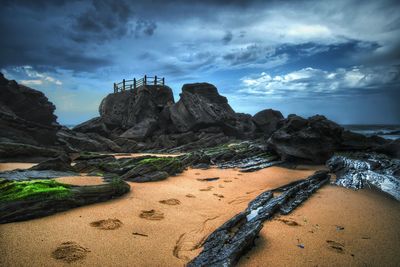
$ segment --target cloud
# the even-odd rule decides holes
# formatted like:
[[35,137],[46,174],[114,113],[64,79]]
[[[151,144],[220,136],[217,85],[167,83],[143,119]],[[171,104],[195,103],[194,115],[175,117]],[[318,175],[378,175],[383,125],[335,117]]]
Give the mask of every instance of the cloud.
[[20,67],[16,67],[11,70],[11,73],[10,72],[6,70],[2,70],[2,72],[6,73],[8,75],[12,76],[12,73],[16,74],[20,77],[24,77],[25,78],[19,80],[20,83],[27,86],[33,86],[47,84],[51,85],[50,84],[59,86],[63,85],[61,81],[51,76],[46,73],[42,73],[37,71],[31,66],[24,66]]
[[233,35],[231,31],[227,31],[222,39],[222,43],[225,44],[227,44],[232,41],[233,37]]
[[141,36],[152,36],[154,33],[157,27],[157,25],[155,22],[147,20],[139,19],[136,22],[135,33],[135,37],[137,38]]
[[256,76],[248,76],[241,79],[241,86],[240,93],[252,95],[265,96],[278,98],[289,97],[287,98],[306,97],[337,96],[360,95],[372,93],[383,92],[386,90],[396,90],[400,84],[400,67],[380,68],[367,68],[361,66],[348,69],[340,68],[332,72],[319,69],[310,68],[306,68],[281,75],[272,76],[264,72]]

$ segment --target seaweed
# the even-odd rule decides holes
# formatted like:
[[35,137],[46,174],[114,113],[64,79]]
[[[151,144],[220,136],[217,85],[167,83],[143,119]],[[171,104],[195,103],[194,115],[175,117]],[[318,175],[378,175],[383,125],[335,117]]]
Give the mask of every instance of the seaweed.
[[19,181],[10,181],[3,179],[0,182],[0,202],[6,202],[37,198],[48,198],[61,199],[70,196],[71,192],[70,190],[70,186],[63,184],[57,182],[53,180],[41,180]]

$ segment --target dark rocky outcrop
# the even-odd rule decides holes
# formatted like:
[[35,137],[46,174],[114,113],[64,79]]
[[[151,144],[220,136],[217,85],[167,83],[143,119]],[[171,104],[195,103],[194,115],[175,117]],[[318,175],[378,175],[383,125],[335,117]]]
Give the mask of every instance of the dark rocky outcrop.
[[284,118],[281,112],[276,110],[270,109],[265,109],[255,114],[252,118],[254,122],[257,126],[265,135],[265,136],[269,136],[275,131],[278,129],[279,124]]
[[17,82],[8,80],[0,73],[0,126],[1,130],[0,135],[0,142],[27,144],[37,146],[47,146],[54,145],[56,141],[56,133],[60,127],[56,121],[56,117],[54,114],[55,107],[45,96],[42,92],[30,88],[16,83]]
[[387,145],[392,142],[377,136],[367,137],[363,135],[345,130],[344,128],[320,115],[313,116],[307,119],[301,117],[296,115],[289,115],[288,118],[280,122],[281,127],[272,134],[267,141],[269,148],[277,152],[284,161],[291,161],[323,164],[337,151],[378,151],[393,156],[399,154],[396,150],[396,141],[393,141],[393,146]]
[[110,133],[110,129],[108,129],[108,128],[101,117],[96,117],[80,124],[75,126],[73,129],[74,131],[84,133],[95,133],[103,136],[108,137]]
[[102,102],[100,106],[100,116],[77,126],[72,130],[86,134],[94,133],[113,140],[124,152],[163,150],[173,149],[181,151],[188,151],[203,147],[211,147],[236,139],[249,139],[254,137],[257,127],[251,115],[235,113],[228,103],[227,99],[219,94],[217,89],[214,85],[207,83],[184,84],[178,103],[174,103],[172,91],[168,86],[142,86],[136,89],[108,95]]
[[122,148],[115,143],[115,142],[95,133],[88,133],[86,134],[78,132],[73,131],[63,126],[57,133],[58,142],[64,145],[64,149],[68,152],[90,151],[99,152],[104,152],[108,151],[115,152],[121,152]]
[[327,165],[337,176],[336,184],[345,187],[355,189],[359,189],[363,188],[367,185],[375,188],[390,195],[399,201],[400,201],[400,159],[392,159],[385,155],[373,153],[342,153],[332,157],[332,158],[327,161]]
[[215,86],[207,83],[197,83],[193,84],[185,84],[182,88],[182,92],[180,95],[180,100],[170,108],[170,117],[178,132],[187,132],[192,130],[196,131],[200,129],[218,125],[226,130],[230,130],[232,124],[234,124],[236,118],[235,113],[228,103],[227,99],[219,94]]
[[303,202],[318,189],[329,181],[329,176],[327,172],[316,172],[315,174],[305,179],[285,187],[283,192],[279,195],[274,197],[273,191],[268,191],[264,192],[250,202],[246,210],[236,215],[214,231],[207,238],[203,243],[203,250],[198,256],[188,263],[188,267],[201,266],[234,266],[241,256],[254,246],[254,240],[258,235],[263,226],[264,221],[272,218],[278,214],[288,214]]
[[41,161],[48,158],[56,157],[64,152],[58,148],[46,147],[32,145],[19,143],[0,142],[0,158],[5,161],[10,160],[24,161],[27,156],[30,160],[34,162]]
[[[56,120],[57,118],[54,114],[55,107],[45,96],[42,92],[33,89],[8,80],[0,73],[0,156],[3,158],[23,160],[36,160],[36,158],[42,159],[48,157],[56,157],[67,152],[75,152],[84,150],[93,151],[110,151],[119,152],[123,149],[110,140],[96,133],[77,133],[59,125]],[[96,126],[99,133],[105,136],[107,131],[99,121]],[[84,125],[80,127],[86,129]]]
[[323,163],[332,156],[334,151],[340,146],[343,129],[337,124],[327,119],[323,116],[316,115],[307,119],[294,115],[290,115],[284,122],[282,127],[271,135],[267,142],[269,146],[281,156],[283,160],[301,160],[314,163]]
[[61,155],[57,157],[49,159],[39,163],[39,164],[34,166],[29,170],[49,170],[60,171],[64,172],[75,171],[74,170],[71,165],[71,159],[66,155]]

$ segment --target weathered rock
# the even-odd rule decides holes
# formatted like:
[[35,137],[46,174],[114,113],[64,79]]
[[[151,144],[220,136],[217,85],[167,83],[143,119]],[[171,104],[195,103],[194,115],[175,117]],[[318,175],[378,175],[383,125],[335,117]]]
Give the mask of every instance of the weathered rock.
[[150,182],[164,180],[170,176],[170,174],[164,171],[156,171],[154,172],[145,174],[141,176],[139,176],[131,180],[135,182]]
[[23,181],[49,179],[68,176],[78,176],[79,174],[80,173],[73,172],[46,170],[20,170],[18,169],[16,170],[0,172],[0,177],[6,179],[14,181]]
[[60,198],[43,197],[31,199],[4,202],[0,202],[0,223],[7,223],[27,220],[47,216],[59,212],[68,210],[77,207],[94,203],[102,202],[114,198],[121,196],[130,191],[130,186],[125,182],[121,180],[114,180],[113,182],[101,185],[91,186],[68,186],[71,192],[68,196]]
[[95,133],[101,135],[105,137],[109,137],[110,131],[106,125],[103,121],[101,117],[96,117],[94,118],[89,120],[74,127],[73,130],[77,132],[86,133]]
[[379,144],[374,147],[374,151],[378,153],[382,153],[387,155],[391,157],[398,158],[399,160],[400,156],[400,139],[395,140],[387,141],[386,142]]
[[74,171],[74,170],[71,165],[71,159],[66,155],[60,155],[59,157],[55,158],[49,159],[40,163],[36,165],[29,169],[32,170],[50,170],[67,172],[70,171]]
[[327,161],[327,165],[337,176],[336,184],[345,187],[355,189],[364,188],[366,184],[386,193],[400,201],[400,159],[392,159],[382,154],[368,153],[346,153],[336,155]]
[[374,150],[378,147],[387,143],[389,142],[385,139],[378,136],[364,136],[364,135],[349,131],[344,130],[342,133],[341,138],[342,139],[340,145],[339,150],[348,151],[350,150],[355,151],[361,151]]
[[270,148],[277,152],[282,158],[282,159],[287,161],[294,160],[316,163],[323,163],[332,156],[334,152],[340,145],[342,140],[341,136],[344,129],[337,124],[328,120],[323,116],[318,115],[305,119],[295,115],[292,115],[287,118],[280,129],[274,132],[268,140],[267,142]]
[[207,237],[203,244],[203,250],[198,256],[188,263],[188,267],[199,266],[234,266],[241,256],[254,246],[254,240],[258,235],[263,226],[264,221],[270,219],[277,214],[288,214],[304,201],[318,189],[329,181],[329,175],[325,172],[316,172],[315,174],[289,187],[279,196],[273,197],[273,191],[268,191],[264,192],[250,202],[246,210],[238,214],[226,222]]
[[146,158],[141,160],[136,163],[134,167],[121,176],[122,179],[126,180],[142,182],[147,181],[153,181],[157,180],[166,179],[168,176],[178,174],[176,173],[182,172],[185,166],[183,166],[178,158],[168,157],[160,158],[162,157],[154,157],[152,158]]
[[121,150],[117,144],[110,140],[108,140],[104,137],[97,135],[93,133],[86,134],[72,131],[65,127],[57,132],[58,141],[61,143],[71,152],[85,151],[102,152],[108,151],[121,152]]
[[215,86],[207,83],[196,83],[192,84],[185,84],[182,88],[182,92],[180,95],[180,100],[174,105],[170,107],[170,117],[178,132],[196,131],[202,128],[213,126],[219,126],[230,129],[235,122],[236,117],[234,111],[229,105],[227,99],[219,94]]
[[142,86],[134,90],[130,90],[114,94],[109,94],[102,102],[99,109],[102,120],[108,126],[118,127],[126,130],[145,120],[152,119],[157,121],[164,107],[168,106],[174,103],[172,91],[168,86],[152,86],[148,85],[146,86]]
[[45,158],[49,158],[56,157],[64,152],[60,150],[54,148],[44,147],[26,144],[4,142],[0,142],[0,158],[9,160],[14,159],[23,159],[28,158],[33,159],[34,163],[36,158],[42,159]]
[[284,118],[281,112],[276,110],[270,109],[265,109],[255,114],[252,119],[257,126],[265,135],[266,136],[270,136],[273,132],[277,130],[279,124]]
[[136,140],[144,140],[148,137],[156,130],[158,126],[157,122],[155,118],[146,118],[141,121],[130,128],[122,134],[119,136],[125,138],[130,138]]
[[47,126],[53,126],[56,122],[57,117],[54,114],[55,107],[52,103],[48,101],[47,97],[41,92],[25,86],[17,84],[15,81],[10,81],[5,78],[1,72],[0,74],[0,97],[1,105],[7,106],[15,115],[24,120]]
[[56,133],[59,127],[54,114],[55,107],[45,96],[42,92],[18,84],[14,81],[10,81],[4,78],[3,74],[0,73],[0,126],[1,130],[0,135],[0,141],[4,142],[29,144],[37,146],[47,146],[54,145],[56,141]]

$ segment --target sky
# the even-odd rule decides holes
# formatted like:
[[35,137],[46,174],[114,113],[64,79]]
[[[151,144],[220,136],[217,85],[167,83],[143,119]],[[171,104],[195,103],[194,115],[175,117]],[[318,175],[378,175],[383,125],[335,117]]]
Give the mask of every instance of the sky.
[[98,107],[102,99],[113,90],[113,83],[124,79],[140,78],[144,75],[165,77],[166,84],[172,88],[177,102],[183,83],[208,82],[214,84],[222,95],[226,96],[231,106],[238,112],[254,114],[262,109],[271,108],[279,110],[286,116],[293,113],[306,117],[316,114],[322,114],[341,124],[400,124],[400,1],[341,1],[218,1],[108,0],[81,1],[77,0],[2,0],[0,12],[0,70],[7,78],[43,92],[56,106],[58,121],[63,124],[77,124],[98,115]]

